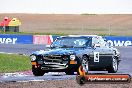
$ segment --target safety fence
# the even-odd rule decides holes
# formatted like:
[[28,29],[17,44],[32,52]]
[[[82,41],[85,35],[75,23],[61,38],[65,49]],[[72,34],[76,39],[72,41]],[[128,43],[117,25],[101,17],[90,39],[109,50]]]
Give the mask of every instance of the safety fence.
[[[46,44],[44,45],[48,44],[48,45],[52,43],[57,37],[61,37],[60,36],[52,35],[23,35],[11,34],[13,35],[9,34],[0,34],[0,44]],[[111,46],[132,46],[132,36],[103,36]]]

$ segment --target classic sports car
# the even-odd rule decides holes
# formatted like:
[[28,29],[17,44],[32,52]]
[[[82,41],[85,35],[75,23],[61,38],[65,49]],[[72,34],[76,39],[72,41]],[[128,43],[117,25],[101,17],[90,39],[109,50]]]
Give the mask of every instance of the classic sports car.
[[115,48],[109,46],[105,40],[105,39],[100,36],[95,35],[81,36],[82,35],[77,36],[71,35],[72,36],[67,36],[58,38],[51,44],[48,50],[42,50],[34,52],[30,55],[32,66],[32,71],[35,76],[42,76],[45,74],[43,73],[52,72],[60,72],[58,71],[64,72],[69,75],[72,74],[74,73],[72,72],[76,72],[79,74],[78,70],[79,66],[83,66],[83,70],[84,68],[85,72],[92,71],[99,71],[104,70],[110,72],[108,73],[113,73],[117,72],[120,59],[120,55],[119,51]]

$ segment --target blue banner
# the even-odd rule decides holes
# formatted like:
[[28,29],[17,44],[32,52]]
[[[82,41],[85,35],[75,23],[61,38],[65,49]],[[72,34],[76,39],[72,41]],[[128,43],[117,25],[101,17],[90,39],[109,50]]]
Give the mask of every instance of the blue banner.
[[0,44],[33,44],[33,36],[31,35],[18,35],[4,34],[0,34]]
[[[18,35],[12,34],[14,35],[8,34],[0,34],[0,44],[33,44],[33,35]],[[104,36],[104,37],[108,43],[112,46],[132,46],[132,36]],[[51,35],[51,37],[47,39],[53,40],[50,42],[53,42],[57,37],[61,37],[60,36],[56,36],[52,35],[54,36]],[[50,40],[46,40],[44,41],[48,41]]]
[[103,37],[106,38],[107,42],[112,46],[132,46],[132,36],[107,36]]

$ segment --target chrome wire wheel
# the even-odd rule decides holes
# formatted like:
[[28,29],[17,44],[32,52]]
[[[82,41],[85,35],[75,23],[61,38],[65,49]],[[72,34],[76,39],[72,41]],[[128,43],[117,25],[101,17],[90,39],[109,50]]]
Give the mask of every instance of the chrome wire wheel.
[[89,69],[88,66],[88,58],[85,56],[83,56],[82,61],[82,65],[83,69],[87,74]]
[[118,63],[116,58],[114,56],[113,61],[113,70],[116,72],[118,69]]
[[116,73],[118,70],[118,60],[114,57],[112,57],[112,61],[110,66],[108,70],[108,73]]

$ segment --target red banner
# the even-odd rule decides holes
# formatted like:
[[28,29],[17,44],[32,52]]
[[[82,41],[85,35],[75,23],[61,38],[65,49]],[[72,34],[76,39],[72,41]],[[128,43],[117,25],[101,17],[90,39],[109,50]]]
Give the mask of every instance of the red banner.
[[51,35],[33,35],[33,44],[44,44],[48,45],[46,44],[50,45],[52,41],[51,37],[49,36]]

